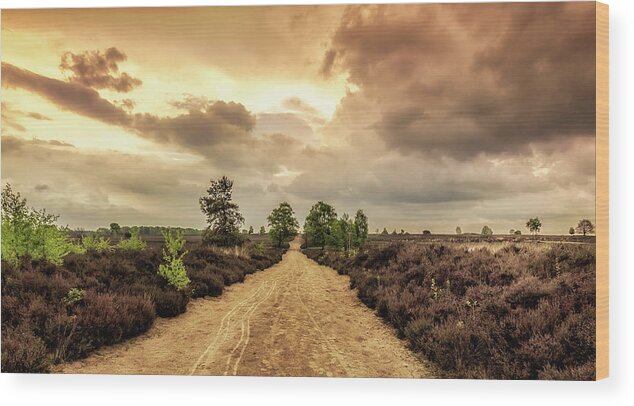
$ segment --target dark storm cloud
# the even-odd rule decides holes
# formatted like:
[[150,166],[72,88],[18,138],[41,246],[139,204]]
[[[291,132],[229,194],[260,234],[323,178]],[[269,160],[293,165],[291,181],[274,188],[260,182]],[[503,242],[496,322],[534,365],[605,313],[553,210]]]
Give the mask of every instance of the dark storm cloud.
[[219,143],[228,142],[240,142],[245,140],[253,130],[256,121],[255,116],[248,111],[241,103],[217,101],[203,107],[203,110],[190,110],[188,113],[172,117],[161,117],[150,114],[135,114],[132,127],[143,136],[157,142],[178,145],[193,151],[212,146]]
[[[545,4],[525,3],[518,4],[506,3],[491,5],[463,5],[351,6],[344,15],[323,62],[322,71],[330,71],[334,66],[348,73],[350,82],[360,87],[357,96],[366,99],[369,108],[365,113],[370,117],[378,117],[370,125],[388,146],[405,153],[417,152],[471,159],[479,154],[522,153],[532,143],[572,137],[594,135],[595,82],[594,59],[594,3]],[[346,117],[345,103],[341,104],[339,115]]]
[[61,109],[65,110],[109,124],[115,125],[126,126],[131,123],[130,116],[124,111],[100,96],[98,92],[79,83],[69,83],[48,77],[2,62],[2,86],[6,88],[21,88],[30,92],[36,93],[45,98]]
[[80,52],[76,54],[71,52],[65,52],[61,58],[61,62],[59,66],[62,72],[69,73],[69,81],[76,82],[95,89],[108,89],[119,92],[128,92],[142,84],[141,80],[135,78],[124,72],[119,74],[119,68],[118,64],[126,60],[127,56],[116,48],[112,47],[103,52],[97,50]]

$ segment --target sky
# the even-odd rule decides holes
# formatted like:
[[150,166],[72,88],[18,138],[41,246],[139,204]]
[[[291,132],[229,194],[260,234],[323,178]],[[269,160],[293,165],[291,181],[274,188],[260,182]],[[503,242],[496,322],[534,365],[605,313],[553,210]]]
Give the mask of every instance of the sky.
[[2,181],[21,193],[31,205],[60,215],[59,222],[72,228],[94,229],[115,222],[124,225],[165,225],[204,228],[205,220],[198,203],[212,179],[225,175],[234,181],[234,198],[245,218],[245,228],[265,225],[267,214],[283,200],[291,203],[301,224],[315,201],[329,202],[341,214],[362,208],[369,218],[370,230],[387,228],[419,233],[425,228],[435,233],[478,232],[488,224],[496,234],[524,228],[528,218],[539,216],[546,234],[564,234],[582,218],[594,219],[595,177],[595,10],[593,2],[565,3],[518,3],[155,8],[2,10]]

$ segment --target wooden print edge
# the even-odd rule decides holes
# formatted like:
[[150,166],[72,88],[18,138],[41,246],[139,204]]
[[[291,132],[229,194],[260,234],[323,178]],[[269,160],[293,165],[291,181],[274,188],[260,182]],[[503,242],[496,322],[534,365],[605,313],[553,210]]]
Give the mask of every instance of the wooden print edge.
[[596,380],[603,379],[609,377],[609,134],[609,7],[605,4],[596,2],[596,61],[596,151],[596,186],[595,190],[596,244]]

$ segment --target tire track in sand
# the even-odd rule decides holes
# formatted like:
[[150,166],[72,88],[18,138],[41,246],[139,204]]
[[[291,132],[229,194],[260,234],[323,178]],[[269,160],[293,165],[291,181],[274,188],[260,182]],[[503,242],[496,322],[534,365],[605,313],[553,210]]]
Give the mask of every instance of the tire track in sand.
[[335,270],[317,264],[299,251],[300,241],[296,240],[280,262],[266,270],[247,276],[243,283],[228,286],[221,297],[191,300],[186,313],[171,319],[157,319],[150,330],[136,338],[102,349],[85,359],[57,366],[53,372],[72,373],[145,374],[299,376],[386,377],[434,377],[428,364],[407,349],[404,342],[398,339],[391,328],[360,302],[355,293],[349,289],[349,277],[336,274]]

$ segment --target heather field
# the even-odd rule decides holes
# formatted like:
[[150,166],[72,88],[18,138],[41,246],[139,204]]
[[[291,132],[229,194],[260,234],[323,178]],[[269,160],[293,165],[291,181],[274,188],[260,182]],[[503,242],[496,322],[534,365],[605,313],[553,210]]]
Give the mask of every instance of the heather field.
[[318,263],[335,268],[341,274],[349,276],[350,288],[355,290],[360,300],[396,329],[397,334],[407,340],[409,347],[427,358],[437,366],[443,376],[461,378],[592,380],[595,373],[595,252],[594,237],[574,236],[546,236],[532,237],[498,236],[371,235],[366,245],[355,253],[347,254],[337,250],[309,248],[303,252]]
[[262,237],[259,242],[249,241],[240,247],[226,248],[200,246],[200,238],[192,237],[187,239],[182,260],[189,282],[186,287],[177,288],[157,272],[163,261],[163,239],[148,237],[138,249],[123,249],[119,244],[103,245],[99,248],[90,248],[81,253],[68,253],[58,265],[42,259],[34,260],[27,256],[14,263],[2,260],[2,372],[48,372],[52,365],[84,357],[103,346],[114,344],[141,334],[151,327],[156,317],[169,318],[186,312],[190,299],[222,295],[225,286],[244,281],[245,276],[267,268],[281,260],[284,249],[275,248]]

